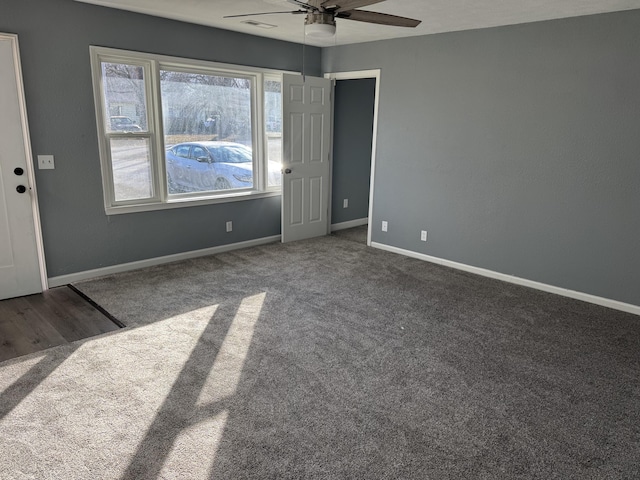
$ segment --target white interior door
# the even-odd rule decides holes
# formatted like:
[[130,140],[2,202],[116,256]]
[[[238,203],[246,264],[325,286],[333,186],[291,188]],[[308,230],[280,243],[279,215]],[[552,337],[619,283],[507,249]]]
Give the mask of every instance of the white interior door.
[[35,222],[37,207],[33,185],[33,168],[31,160],[17,41],[16,35],[0,34],[0,280],[0,299],[15,297],[43,291],[40,256]]
[[282,242],[286,242],[326,235],[328,231],[329,188],[330,180],[330,126],[331,104],[331,80],[322,78],[294,75],[283,75],[283,172],[282,199]]

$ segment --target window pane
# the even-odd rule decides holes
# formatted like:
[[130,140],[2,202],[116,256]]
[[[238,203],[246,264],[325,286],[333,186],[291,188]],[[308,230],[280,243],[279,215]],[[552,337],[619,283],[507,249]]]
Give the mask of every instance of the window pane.
[[[253,157],[252,150],[244,145],[231,142],[204,141],[190,144],[179,144],[166,151],[168,193],[173,194],[200,192],[208,192],[232,189],[253,188]],[[188,145],[191,145],[190,154],[186,157],[181,155]]]
[[149,198],[153,196],[153,191],[151,170],[150,147],[148,138],[111,138],[110,144],[115,200],[122,201]]
[[[170,148],[167,152],[167,180],[170,194],[213,191],[254,187],[253,177],[251,81],[247,78],[161,70],[160,77],[165,145]],[[238,161],[222,161],[237,149],[243,149],[244,155]],[[185,142],[191,142],[191,146],[204,149],[193,150],[189,158],[184,158],[183,148]]]
[[102,62],[102,69],[104,100],[105,124],[107,132],[148,132],[146,98],[144,78],[144,68],[140,66]]
[[265,109],[268,165],[268,177],[267,186],[281,186],[282,150],[282,88],[281,81],[265,80]]

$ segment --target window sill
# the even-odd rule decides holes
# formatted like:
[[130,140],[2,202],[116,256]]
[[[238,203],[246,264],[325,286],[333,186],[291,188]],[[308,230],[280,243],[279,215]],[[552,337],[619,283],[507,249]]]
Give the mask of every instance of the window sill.
[[219,195],[208,197],[200,197],[196,199],[192,197],[171,199],[164,203],[131,204],[105,207],[105,213],[108,215],[114,215],[143,212],[198,206],[227,203],[232,202],[264,198],[277,197],[281,196],[281,190],[270,190],[266,191],[256,192],[252,191],[236,192],[224,195]]

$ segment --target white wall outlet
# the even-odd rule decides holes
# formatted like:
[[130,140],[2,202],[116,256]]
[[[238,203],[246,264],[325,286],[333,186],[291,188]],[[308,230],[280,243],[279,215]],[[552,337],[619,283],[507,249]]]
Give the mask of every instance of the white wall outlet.
[[233,228],[232,221],[227,221],[226,224],[226,232],[231,232]]
[[344,199],[343,202],[343,208],[348,208],[348,199]]
[[38,168],[41,169],[53,169],[55,168],[54,161],[54,156],[52,155],[39,155],[37,156],[38,160]]
[[381,228],[383,232],[387,232],[388,230],[388,222],[386,221],[382,221],[382,225]]
[[421,238],[420,236],[421,241],[426,242],[427,240],[427,232],[426,230],[422,230],[421,233]]

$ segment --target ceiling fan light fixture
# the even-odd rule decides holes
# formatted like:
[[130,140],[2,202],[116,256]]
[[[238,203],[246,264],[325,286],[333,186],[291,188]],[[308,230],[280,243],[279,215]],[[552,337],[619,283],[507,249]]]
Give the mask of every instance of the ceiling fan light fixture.
[[305,35],[315,37],[330,37],[335,35],[336,29],[336,24],[333,15],[320,12],[309,12],[306,17],[305,22]]
[[310,24],[305,26],[305,33],[307,36],[318,37],[330,37],[335,35],[336,29],[336,25],[322,24]]

